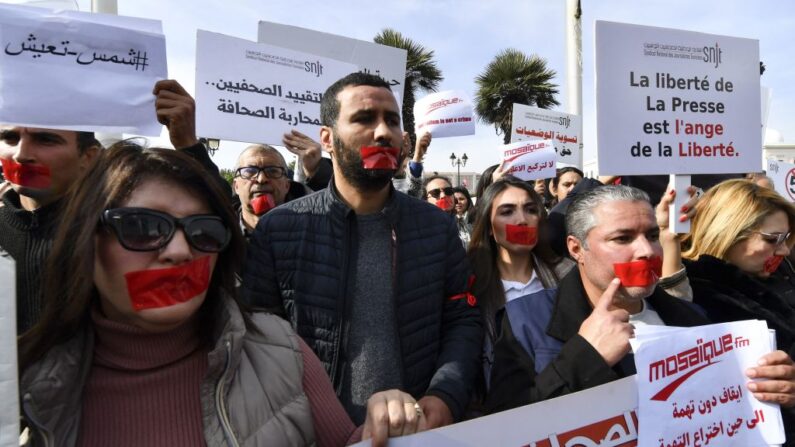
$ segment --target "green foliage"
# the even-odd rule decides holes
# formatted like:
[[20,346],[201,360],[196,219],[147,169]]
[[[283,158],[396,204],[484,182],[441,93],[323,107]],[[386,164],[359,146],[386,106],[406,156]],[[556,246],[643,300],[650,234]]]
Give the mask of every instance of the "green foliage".
[[510,142],[512,115],[512,108],[514,103],[524,104],[546,109],[559,104],[554,95],[559,93],[557,85],[550,82],[556,74],[554,70],[548,69],[544,59],[536,55],[528,56],[516,49],[505,49],[498,54],[475,80],[478,87],[475,99],[475,110],[481,121],[493,124],[498,135],[502,132],[505,145]]
[[387,28],[374,37],[374,42],[380,44],[407,50],[406,77],[404,83],[404,92],[402,114],[404,130],[408,132],[411,138],[411,154],[416,143],[416,136],[414,130],[415,125],[413,113],[416,90],[432,92],[437,90],[439,83],[443,80],[443,76],[434,59],[434,52],[417,43],[395,30]]
[[220,174],[231,186],[234,176],[234,171],[230,169],[220,169]]

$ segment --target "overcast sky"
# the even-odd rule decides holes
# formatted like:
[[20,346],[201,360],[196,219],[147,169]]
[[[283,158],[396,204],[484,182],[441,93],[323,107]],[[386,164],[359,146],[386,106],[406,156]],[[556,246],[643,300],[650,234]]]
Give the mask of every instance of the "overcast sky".
[[[560,89],[558,110],[565,111],[566,97],[564,35],[565,0],[388,0],[379,2],[346,0],[329,1],[271,0],[118,0],[118,14],[162,20],[167,42],[170,75],[193,92],[196,29],[204,29],[256,41],[258,20],[264,20],[298,26],[370,41],[382,28],[391,27],[434,51],[437,62],[444,76],[439,90],[463,90],[474,96],[474,79],[500,50],[511,47],[543,57],[557,74],[554,81]],[[787,0],[760,0],[752,2],[737,0],[584,0],[582,4],[583,54],[583,108],[585,161],[596,155],[593,27],[596,19],[674,28],[760,40],[760,56],[767,68],[761,84],[772,89],[773,97],[768,125],[782,134],[785,142],[795,143],[795,72],[793,42],[795,26],[795,2]],[[449,154],[467,152],[470,162],[464,170],[480,171],[498,161],[497,147],[502,143],[491,126],[479,125],[476,136],[434,140],[426,160],[427,170],[451,170]],[[215,159],[221,167],[231,167],[242,145],[224,141]],[[90,11],[90,0],[77,0],[81,11]]]

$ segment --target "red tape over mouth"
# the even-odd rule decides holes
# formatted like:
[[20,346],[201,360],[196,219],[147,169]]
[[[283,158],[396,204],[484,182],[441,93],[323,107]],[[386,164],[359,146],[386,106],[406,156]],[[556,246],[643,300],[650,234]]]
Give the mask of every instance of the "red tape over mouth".
[[6,180],[16,185],[38,189],[45,189],[50,187],[51,183],[51,174],[50,169],[46,166],[25,163],[21,164],[9,159],[0,159],[3,169],[3,174]]
[[398,157],[401,149],[395,147],[373,146],[363,146],[360,150],[362,160],[363,168],[370,170],[380,169],[387,170],[397,170],[398,166]]
[[662,260],[659,256],[649,259],[644,259],[623,263],[617,263],[613,264],[615,274],[620,280],[623,287],[646,287],[655,284],[662,275]]
[[446,211],[449,211],[454,205],[452,198],[446,196],[441,198],[436,201],[435,205],[439,208]]
[[514,244],[531,246],[537,244],[537,227],[533,226],[527,226],[506,224],[506,240],[509,242]]
[[785,257],[778,255],[769,258],[765,261],[764,266],[764,271],[767,273],[774,273],[778,268]]
[[273,197],[270,193],[266,193],[251,200],[251,206],[255,215],[259,216],[264,214],[276,206],[275,201]]
[[145,270],[130,272],[124,275],[132,306],[135,311],[139,311],[147,309],[167,307],[188,301],[192,298],[207,290],[210,282],[210,256],[205,256],[184,265],[170,268]]

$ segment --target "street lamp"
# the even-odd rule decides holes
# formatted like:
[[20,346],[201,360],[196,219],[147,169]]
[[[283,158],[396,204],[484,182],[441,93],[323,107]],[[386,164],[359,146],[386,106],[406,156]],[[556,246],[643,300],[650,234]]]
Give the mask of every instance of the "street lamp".
[[220,139],[204,138],[200,138],[200,142],[206,147],[210,155],[214,156],[220,145]]
[[465,166],[468,159],[467,155],[464,153],[459,159],[453,152],[450,157],[451,162],[453,166],[457,168],[457,186],[461,186],[460,175],[460,170],[462,166]]

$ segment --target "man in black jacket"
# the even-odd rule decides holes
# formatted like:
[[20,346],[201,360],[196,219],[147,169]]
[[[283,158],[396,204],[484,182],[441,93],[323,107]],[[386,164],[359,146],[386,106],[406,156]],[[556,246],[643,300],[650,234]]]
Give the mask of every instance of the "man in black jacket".
[[[578,266],[563,278],[557,290],[547,290],[508,302],[502,321],[502,328],[494,349],[495,357],[486,405],[488,411],[495,412],[564,395],[606,383],[636,373],[629,343],[635,326],[652,324],[690,327],[709,323],[705,315],[691,304],[668,295],[657,286],[653,264],[662,255],[657,220],[646,193],[628,186],[605,186],[580,194],[569,206],[566,218],[568,250]],[[779,350],[764,357],[766,366],[753,367],[752,378],[766,377],[770,380],[753,384],[756,398],[788,405],[795,405],[795,368],[790,357]],[[643,275],[620,277],[621,266],[633,262],[648,263]]]
[[328,188],[275,209],[261,219],[252,237],[243,278],[243,298],[254,306],[269,308],[284,315],[321,359],[343,404],[356,423],[362,423],[367,398],[377,390],[401,388],[418,398],[429,429],[451,423],[463,416],[476,377],[483,334],[475,298],[468,293],[469,269],[452,217],[427,204],[395,191],[390,181],[401,161],[402,134],[399,108],[388,84],[379,77],[356,72],[336,82],[324,94],[321,109],[322,128],[319,141],[333,159],[334,177]]
[[17,332],[21,334],[38,321],[42,308],[42,274],[52,243],[64,194],[86,168],[90,166],[100,148],[92,133],[16,126],[6,126],[0,129],[0,158],[3,164],[5,177],[12,188],[3,194],[0,203],[0,249],[5,251],[16,261],[17,279]]

